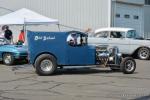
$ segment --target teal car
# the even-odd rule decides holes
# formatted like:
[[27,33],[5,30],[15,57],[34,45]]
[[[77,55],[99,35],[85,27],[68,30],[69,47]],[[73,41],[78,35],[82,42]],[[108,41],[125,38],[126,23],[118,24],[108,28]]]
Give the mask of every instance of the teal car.
[[14,61],[27,60],[28,54],[27,50],[27,46],[21,45],[13,45],[8,42],[5,38],[0,38],[0,61],[1,61],[6,65],[12,65],[16,62]]

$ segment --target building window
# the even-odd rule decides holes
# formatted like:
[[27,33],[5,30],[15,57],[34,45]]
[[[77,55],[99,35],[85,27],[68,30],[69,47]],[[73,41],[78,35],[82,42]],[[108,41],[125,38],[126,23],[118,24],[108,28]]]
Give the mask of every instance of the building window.
[[145,4],[148,5],[150,5],[150,0],[145,0]]
[[132,17],[137,20],[139,19],[139,16],[135,15]]
[[130,18],[130,15],[127,14],[123,16],[126,18]]
[[120,18],[120,14],[116,14],[116,17],[119,18]]

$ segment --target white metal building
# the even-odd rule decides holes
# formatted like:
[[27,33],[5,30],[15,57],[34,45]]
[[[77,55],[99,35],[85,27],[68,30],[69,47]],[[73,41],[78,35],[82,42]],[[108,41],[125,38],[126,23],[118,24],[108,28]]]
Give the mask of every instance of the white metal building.
[[0,15],[3,15],[10,12],[8,9],[12,10],[16,10],[22,8],[27,8],[42,14],[48,17],[54,18],[60,20],[60,23],[66,25],[75,27],[83,29],[89,28],[89,27],[93,29],[93,30],[98,28],[105,27],[117,26],[118,27],[126,27],[135,28],[139,34],[143,35],[144,31],[144,11],[143,13],[144,5],[144,0],[12,0],[0,0]]
[[144,30],[145,36],[146,38],[150,38],[150,0],[145,0],[144,13]]

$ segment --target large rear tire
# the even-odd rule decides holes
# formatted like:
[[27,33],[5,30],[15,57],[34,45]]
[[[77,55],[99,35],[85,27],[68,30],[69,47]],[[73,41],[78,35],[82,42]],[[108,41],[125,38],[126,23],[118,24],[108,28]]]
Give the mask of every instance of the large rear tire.
[[125,74],[130,74],[134,73],[134,72],[136,68],[136,64],[135,60],[131,57],[126,57],[125,59],[124,57],[120,65],[121,71]]
[[45,76],[54,74],[55,70],[56,72],[57,66],[57,65],[55,57],[51,56],[53,55],[47,54],[43,54],[38,57],[37,58],[34,64],[36,71],[37,74],[40,75]]

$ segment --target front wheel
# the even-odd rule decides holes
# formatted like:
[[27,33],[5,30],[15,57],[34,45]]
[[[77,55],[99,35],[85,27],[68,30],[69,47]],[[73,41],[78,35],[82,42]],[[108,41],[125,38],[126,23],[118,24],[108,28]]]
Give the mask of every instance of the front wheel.
[[148,60],[150,56],[150,52],[149,48],[143,47],[144,48],[140,48],[138,51],[138,58],[142,60]]
[[124,57],[120,65],[121,69],[121,71],[125,74],[131,74],[135,71],[136,67],[136,63],[134,59],[130,57],[126,57],[125,59]]
[[34,66],[36,70],[36,73],[39,75],[45,75],[43,76],[51,75],[56,71],[57,67],[56,60],[52,55],[47,54],[43,54],[39,56],[36,60]]
[[3,63],[6,65],[13,65],[14,61],[14,58],[12,54],[10,53],[6,53],[4,54],[3,55]]

